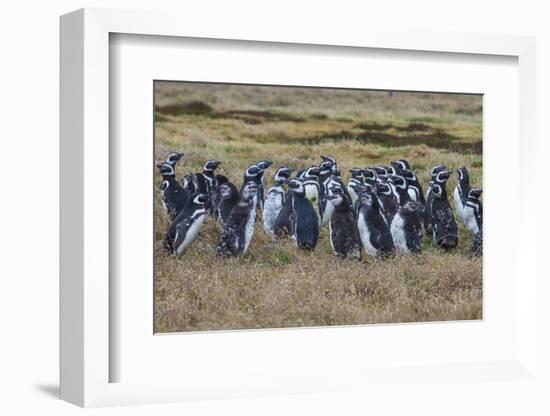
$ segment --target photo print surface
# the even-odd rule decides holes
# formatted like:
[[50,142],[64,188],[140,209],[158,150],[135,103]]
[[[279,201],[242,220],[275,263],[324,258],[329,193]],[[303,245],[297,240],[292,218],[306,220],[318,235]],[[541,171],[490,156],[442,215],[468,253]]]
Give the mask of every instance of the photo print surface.
[[154,81],[155,208],[154,213],[154,320],[156,333],[373,324],[482,319],[482,95],[159,81]]

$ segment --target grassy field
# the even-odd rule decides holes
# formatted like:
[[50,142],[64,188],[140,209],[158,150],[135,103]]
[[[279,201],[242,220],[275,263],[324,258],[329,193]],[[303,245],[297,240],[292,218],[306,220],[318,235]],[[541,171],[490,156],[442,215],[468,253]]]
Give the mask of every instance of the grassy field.
[[[155,218],[155,332],[335,325],[478,319],[482,318],[482,260],[469,257],[471,238],[459,222],[459,247],[452,253],[441,252],[425,237],[423,254],[419,256],[401,256],[381,261],[365,256],[361,262],[341,260],[332,255],[326,227],[322,229],[319,245],[313,253],[298,251],[290,240],[273,242],[265,233],[261,223],[257,223],[251,247],[243,258],[224,259],[214,256],[218,227],[212,218],[208,218],[193,245],[178,258],[168,255],[161,246],[168,223],[156,191]],[[266,173],[267,187],[276,167],[282,165],[298,168],[320,163],[320,154],[329,154],[336,158],[346,182],[349,168],[381,164],[402,158],[409,159],[425,190],[432,165],[442,163],[453,170],[464,164],[469,168],[472,185],[482,186],[482,112],[480,96],[464,95],[294,88],[158,82],[155,86],[155,151],[157,161],[162,161],[169,151],[182,151],[186,154],[177,167],[177,176],[200,170],[207,159],[223,160],[218,171],[240,186],[245,167],[263,158],[276,162]],[[450,195],[456,183],[455,171],[447,186]]]

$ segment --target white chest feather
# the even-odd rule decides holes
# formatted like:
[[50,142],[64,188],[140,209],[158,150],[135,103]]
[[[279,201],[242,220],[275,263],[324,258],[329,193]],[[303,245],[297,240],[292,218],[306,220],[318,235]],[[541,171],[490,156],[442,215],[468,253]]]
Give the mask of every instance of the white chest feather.
[[275,223],[278,215],[282,207],[283,203],[283,195],[282,191],[275,190],[271,190],[267,193],[264,205],[263,221],[264,229],[268,234],[273,235]]
[[460,192],[458,186],[456,186],[453,195],[457,214],[462,221],[465,222],[464,211],[464,206],[461,199]]
[[[184,239],[181,244],[176,247],[176,254],[179,256],[194,240],[197,236],[199,232],[201,226],[204,221],[205,217],[205,210],[197,210],[193,215],[193,221],[186,234]],[[176,234],[175,242],[178,238],[178,235]]]
[[329,201],[327,201],[324,212],[323,211],[322,224],[325,224],[330,221],[331,218],[334,211],[334,205]]
[[406,238],[404,228],[404,221],[399,212],[394,217],[392,221],[391,228],[390,228],[395,247],[398,252],[407,253],[409,252],[409,248],[407,246]]
[[367,254],[373,256],[378,256],[378,251],[371,243],[370,236],[370,232],[367,225],[364,213],[360,212],[357,223],[360,236],[363,246]]
[[240,254],[244,255],[248,249],[249,246],[251,242],[253,236],[256,217],[256,204],[254,203],[252,208],[250,211],[247,221],[245,225],[245,242],[243,252]]
[[479,229],[478,224],[476,220],[475,210],[473,207],[466,205],[463,209],[462,219],[464,223],[466,229],[474,236],[478,233]]

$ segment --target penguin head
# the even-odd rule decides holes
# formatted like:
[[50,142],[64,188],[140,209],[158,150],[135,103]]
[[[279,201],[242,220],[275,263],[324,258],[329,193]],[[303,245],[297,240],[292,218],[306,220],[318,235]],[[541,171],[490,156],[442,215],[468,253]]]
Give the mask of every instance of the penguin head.
[[168,163],[165,162],[165,163],[158,164],[157,166],[161,175],[164,177],[171,176],[175,176],[175,172],[173,166]]
[[183,179],[183,188],[186,189],[190,189],[190,188],[193,184],[192,180],[192,176],[190,175],[185,175]]
[[248,201],[252,200],[257,194],[258,190],[258,185],[253,181],[249,181],[244,184],[242,189],[241,192],[241,196],[243,200]]
[[203,167],[203,170],[206,171],[213,171],[223,162],[216,160],[208,160]]
[[167,156],[165,164],[166,162],[172,166],[176,166],[175,165],[180,159],[180,158],[184,156],[184,153],[172,152]]
[[320,156],[323,162],[327,161],[332,163],[334,165],[338,164],[337,163],[335,159],[331,156],[327,155],[322,155]]
[[245,177],[250,178],[256,178],[262,171],[255,163],[254,165],[250,165],[246,170],[245,173]]
[[372,182],[376,181],[377,175],[376,176],[376,171],[372,168],[370,167],[368,167],[362,170],[363,177],[366,181],[370,181]]
[[289,167],[285,166],[281,166],[276,172],[273,178],[275,182],[287,182],[291,175],[292,171]]
[[395,167],[391,165],[386,165],[388,166],[384,166],[384,168],[386,171],[388,175],[388,176],[393,175],[397,175],[399,171],[399,170],[395,168]]
[[446,182],[449,178],[451,174],[451,172],[446,170],[442,170],[435,174],[434,182],[441,185],[446,183]]
[[304,176],[304,178],[311,179],[316,179],[318,178],[320,174],[320,170],[318,166],[313,165],[313,166],[308,167],[305,171]]
[[431,173],[431,177],[432,181],[434,181],[436,177],[437,174],[442,171],[446,170],[446,167],[443,165],[436,165],[432,168]]
[[377,183],[376,186],[376,192],[379,194],[388,195],[388,196],[392,194],[392,190],[390,186],[386,183]]
[[355,167],[349,170],[352,178],[361,178],[362,176],[362,169]]
[[378,167],[374,167],[374,169],[376,173],[377,178],[382,181],[386,181],[388,177],[388,173],[385,168],[381,166],[376,166]]
[[[359,197],[362,204],[366,206],[370,206],[373,205],[374,201],[374,191],[372,187],[370,186],[365,186],[359,194]],[[389,187],[386,183],[385,186]]]
[[223,184],[229,182],[229,180],[226,176],[222,175],[216,175],[215,178],[216,178],[216,182],[218,185],[218,186]]
[[327,199],[335,206],[339,206],[344,200],[344,193],[343,188],[339,185],[333,185],[329,188],[331,192],[327,197]]
[[223,198],[228,198],[232,196],[236,193],[236,188],[229,182],[224,182],[226,183],[222,183],[219,187],[219,190],[222,197]]
[[396,171],[405,170],[411,170],[411,166],[408,161],[404,159],[401,159],[390,163],[396,170]]
[[467,170],[466,166],[461,166],[458,170],[457,168],[458,178],[460,182],[470,183],[469,182],[469,174]]
[[482,191],[480,188],[471,188],[468,194],[468,199],[476,201],[479,201],[480,197],[481,197]]
[[369,184],[364,184],[359,180],[352,178],[351,178],[348,186],[355,191],[356,194],[358,195],[363,192],[365,192],[366,188],[368,187],[372,189]]
[[407,169],[403,169],[400,171],[400,175],[407,181],[416,181],[417,179],[416,175],[415,174],[412,170]]
[[268,167],[272,165],[274,163],[271,161],[263,160],[259,162],[256,165],[261,171],[265,171]]
[[298,178],[293,178],[288,182],[288,186],[290,190],[294,193],[299,195],[303,195],[305,194],[305,190],[303,182],[303,180]]
[[390,175],[388,179],[390,183],[394,186],[395,189],[401,189],[405,190],[407,188],[407,184],[405,179],[403,176],[399,175]]
[[207,200],[207,199],[206,195],[201,193],[194,196],[193,201],[194,204],[199,206],[203,206],[206,204]]
[[319,166],[320,171],[320,175],[327,175],[332,172],[332,169],[334,165],[334,163],[329,160],[323,160]]

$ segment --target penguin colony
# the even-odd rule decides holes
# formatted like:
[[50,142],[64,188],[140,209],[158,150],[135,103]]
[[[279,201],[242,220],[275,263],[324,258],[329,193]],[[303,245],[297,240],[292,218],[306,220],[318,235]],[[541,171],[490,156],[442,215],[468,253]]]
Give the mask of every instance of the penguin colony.
[[[458,226],[448,198],[446,184],[452,172],[442,165],[433,166],[430,180],[425,193],[409,162],[405,160],[397,160],[388,165],[350,169],[349,181],[345,184],[335,159],[330,156],[321,156],[320,164],[294,171],[285,165],[275,169],[272,186],[265,190],[264,175],[272,165],[272,161],[262,160],[245,168],[240,186],[234,185],[226,176],[215,173],[222,161],[210,160],[205,163],[202,171],[185,175],[180,183],[176,177],[176,166],[184,154],[175,152],[169,154],[164,162],[157,165],[161,177],[160,194],[164,210],[171,222],[165,234],[165,249],[178,257],[195,241],[207,214],[219,223],[218,241],[215,254],[225,257],[242,256],[247,252],[252,240],[256,221],[262,221],[264,231],[273,239],[292,238],[299,249],[312,251],[317,247],[321,228],[327,226],[332,251],[337,257],[360,260],[363,255],[383,258],[398,253],[421,254],[423,238],[428,238],[433,245],[443,250],[452,250],[458,246]],[[458,180],[453,196],[457,216],[471,235],[471,256],[482,256],[482,216],[481,189],[471,187],[467,167],[457,169]]]

